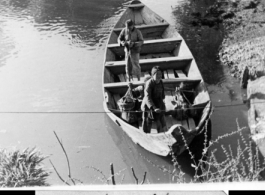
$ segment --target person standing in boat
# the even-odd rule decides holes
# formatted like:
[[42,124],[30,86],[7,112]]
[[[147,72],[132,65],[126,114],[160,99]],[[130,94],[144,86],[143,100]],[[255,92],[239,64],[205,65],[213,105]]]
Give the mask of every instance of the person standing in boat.
[[151,133],[152,121],[156,122],[158,134],[160,132],[164,132],[167,130],[165,118],[165,105],[164,101],[165,97],[164,88],[162,80],[162,72],[159,66],[154,66],[151,71],[151,75],[152,77],[145,83],[144,96],[141,106],[141,108],[143,112],[142,116],[143,118],[143,122],[142,126],[145,133]]
[[135,75],[140,81],[141,73],[141,68],[139,64],[139,62],[141,47],[142,46],[144,41],[143,38],[142,34],[139,29],[138,29],[134,26],[134,22],[130,19],[128,20],[127,20],[125,24],[126,26],[121,32],[118,38],[118,43],[122,46],[124,46],[125,55],[126,67],[126,76],[129,82],[130,80],[131,82],[132,75]]

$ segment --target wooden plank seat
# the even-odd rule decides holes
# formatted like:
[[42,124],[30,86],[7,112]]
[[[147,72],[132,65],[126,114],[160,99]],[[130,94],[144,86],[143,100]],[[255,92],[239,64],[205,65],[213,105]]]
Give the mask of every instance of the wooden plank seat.
[[[181,43],[182,39],[180,38],[170,38],[166,39],[162,39],[150,40],[145,41],[141,49],[141,54],[158,53],[167,53],[171,52]],[[117,43],[113,44],[109,44],[107,47],[116,55],[119,56],[123,56],[125,55],[124,51],[124,47],[122,47]]]
[[138,4],[132,4],[128,5],[129,8],[134,9],[139,9],[144,7],[145,5],[141,3],[136,3]]
[[173,69],[169,69],[167,70],[168,76],[169,80],[171,78],[175,78],[174,70]]
[[167,70],[164,70],[163,73],[164,79],[168,79],[168,75]]
[[124,74],[119,74],[118,76],[121,82],[126,82],[127,78],[126,80],[126,75]]
[[116,108],[117,109],[119,109],[118,102],[120,99],[121,98],[119,94],[114,94],[113,96]]
[[[144,39],[147,39],[159,37],[162,38],[162,35],[165,30],[169,25],[168,23],[158,23],[160,24],[144,25],[136,25],[136,28],[140,30],[142,34]],[[115,28],[113,31],[115,32],[118,37],[123,28]]]
[[[140,59],[139,63],[141,67],[141,71],[149,71],[153,68],[152,67],[159,65],[162,70],[171,69],[183,70],[184,69],[189,65],[193,59],[193,58],[188,56],[186,57],[168,57],[164,58],[144,59]],[[106,62],[105,67],[109,69],[112,73],[117,75],[120,74],[125,73],[125,61],[109,61],[111,62]]]
[[185,78],[186,77],[185,73],[181,70],[175,70],[176,75],[180,78]]
[[[163,79],[165,90],[173,90],[174,92],[176,85],[177,85],[182,82],[186,83],[184,84],[189,84],[190,87],[193,88],[202,81],[199,79],[180,78],[175,78],[173,79]],[[108,90],[110,92],[116,94],[124,95],[128,89],[128,82],[118,82],[114,83],[106,83],[104,84],[104,88]],[[133,82],[134,86],[144,85],[143,84],[145,83],[141,80],[139,81],[135,81]]]
[[176,56],[172,53],[159,53],[153,54],[149,53],[151,54],[140,55],[140,59],[147,59],[162,58],[170,57],[174,57]]

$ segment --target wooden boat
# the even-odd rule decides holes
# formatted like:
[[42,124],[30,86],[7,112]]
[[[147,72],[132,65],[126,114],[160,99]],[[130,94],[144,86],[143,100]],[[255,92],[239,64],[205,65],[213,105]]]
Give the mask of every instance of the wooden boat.
[[[125,131],[132,140],[147,150],[158,155],[165,156],[169,155],[172,151],[177,155],[181,154],[185,149],[185,144],[189,145],[196,135],[204,130],[205,123],[209,119],[210,113],[212,108],[210,98],[202,77],[194,59],[184,40],[176,30],[170,24],[139,1],[132,1],[114,27],[110,35],[106,48],[103,75],[103,88],[104,100],[103,105],[106,112],[113,121]],[[132,126],[121,118],[121,112],[117,103],[120,98],[125,94],[128,89],[125,74],[124,48],[117,43],[117,39],[127,19],[132,19],[136,27],[143,33],[144,41],[140,55],[140,63],[142,74],[141,81],[134,80],[132,85],[136,86],[143,85],[145,76],[150,74],[152,67],[159,65],[163,72],[163,81],[166,97],[165,99],[166,109],[167,132],[158,133],[154,123],[150,134],[144,133],[141,127],[141,117],[139,117],[139,127]],[[195,116],[186,120],[177,120],[170,114],[174,105],[174,95],[175,89],[183,81],[185,89],[194,91],[194,98],[191,100],[192,108],[197,111]]]
[[248,113],[248,122],[251,133],[252,140],[256,143],[259,149],[263,156],[265,156],[265,76],[263,76],[253,81],[249,81],[247,88],[247,98],[249,106]]

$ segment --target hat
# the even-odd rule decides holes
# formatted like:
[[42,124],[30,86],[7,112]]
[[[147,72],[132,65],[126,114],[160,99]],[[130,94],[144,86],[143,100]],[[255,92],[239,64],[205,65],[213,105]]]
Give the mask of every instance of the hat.
[[156,67],[153,67],[151,71],[151,75],[154,76],[158,71],[162,72],[162,71],[159,66],[154,66]]
[[124,23],[128,26],[130,26],[134,25],[134,23],[131,19],[129,19]]

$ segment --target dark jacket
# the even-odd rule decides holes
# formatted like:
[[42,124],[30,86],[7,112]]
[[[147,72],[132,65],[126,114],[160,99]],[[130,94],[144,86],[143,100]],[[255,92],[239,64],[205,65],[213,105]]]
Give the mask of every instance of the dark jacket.
[[134,27],[134,28],[131,33],[129,30],[130,29],[125,28],[122,30],[118,38],[118,43],[120,44],[121,41],[130,41],[134,42],[134,44],[132,48],[130,48],[131,52],[136,53],[140,53],[141,49],[141,47],[143,44],[144,40],[142,34],[138,29]]
[[142,111],[144,111],[148,109],[151,110],[155,110],[153,109],[160,108],[161,110],[165,110],[165,105],[163,100],[165,99],[164,87],[163,84],[162,79],[157,85],[156,82],[152,79],[154,78],[152,78],[148,80],[145,85],[144,96],[141,107]]

